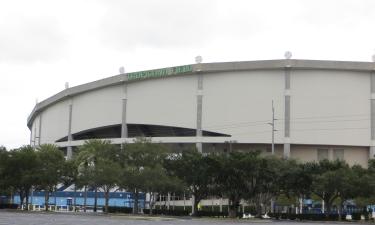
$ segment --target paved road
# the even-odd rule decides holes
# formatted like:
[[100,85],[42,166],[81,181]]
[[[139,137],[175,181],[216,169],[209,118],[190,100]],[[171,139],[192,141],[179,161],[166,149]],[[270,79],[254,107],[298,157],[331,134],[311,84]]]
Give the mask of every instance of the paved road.
[[[257,221],[235,220],[225,220],[203,219],[188,219],[190,218],[183,219],[156,217],[146,217],[120,216],[88,215],[65,213],[48,213],[30,212],[32,213],[1,211],[0,209],[0,225],[151,225],[209,225],[218,224],[222,225],[255,224],[269,224],[273,223],[277,225],[296,225],[300,224],[307,225],[311,224],[316,225],[320,223],[309,223],[305,222],[301,223],[297,222],[291,222],[279,221],[275,222],[269,221]],[[325,225],[329,225],[331,223],[324,223]],[[352,225],[356,223],[349,223]],[[336,222],[331,224],[337,224]],[[345,224],[344,222],[339,224]]]

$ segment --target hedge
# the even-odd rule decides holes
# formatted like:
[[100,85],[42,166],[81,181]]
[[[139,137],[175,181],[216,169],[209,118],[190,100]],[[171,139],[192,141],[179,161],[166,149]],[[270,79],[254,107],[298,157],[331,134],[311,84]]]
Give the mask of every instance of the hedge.
[[[111,213],[126,213],[128,214],[133,212],[133,208],[129,207],[125,207],[113,206],[109,206],[108,208],[108,212]],[[103,211],[105,211],[105,208],[103,208]]]
[[17,209],[19,206],[19,204],[15,204],[3,203],[4,204],[0,204],[0,209]]
[[[279,213],[269,213],[271,214],[267,214],[272,218],[277,219],[282,219],[297,220],[295,219],[302,220],[322,221],[338,221],[339,219],[339,215],[337,214],[328,214],[330,215],[322,214],[315,214],[317,213],[311,214],[299,214]],[[361,215],[364,215],[366,220],[370,219],[369,218],[369,214],[366,212],[362,212],[364,213],[352,213],[352,220],[361,220]],[[341,215],[341,220],[346,220],[346,214],[342,214],[344,215]]]
[[[163,215],[180,216],[187,216],[191,213],[189,211],[185,210],[175,210],[159,209],[153,209],[152,213],[155,215]],[[145,214],[149,214],[150,213],[150,209],[143,209],[143,213]]]
[[[154,214],[152,215],[162,215],[181,216],[186,216],[190,215],[190,211],[186,210],[175,210],[169,209],[171,210],[163,209],[153,209],[152,213]],[[196,216],[201,217],[226,217],[228,216],[228,212],[224,212],[212,211],[201,210],[196,212]],[[143,213],[145,214],[149,214],[150,213],[150,209],[143,209]]]

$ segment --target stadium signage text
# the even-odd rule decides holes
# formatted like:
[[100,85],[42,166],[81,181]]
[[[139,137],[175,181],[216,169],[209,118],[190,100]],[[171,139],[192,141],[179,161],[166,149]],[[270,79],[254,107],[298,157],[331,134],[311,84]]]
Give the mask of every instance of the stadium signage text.
[[193,70],[192,65],[187,65],[183,66],[173,67],[160,69],[144,71],[129,73],[127,74],[128,78],[129,81],[134,80],[142,79],[157,78],[167,76],[177,75],[192,72]]

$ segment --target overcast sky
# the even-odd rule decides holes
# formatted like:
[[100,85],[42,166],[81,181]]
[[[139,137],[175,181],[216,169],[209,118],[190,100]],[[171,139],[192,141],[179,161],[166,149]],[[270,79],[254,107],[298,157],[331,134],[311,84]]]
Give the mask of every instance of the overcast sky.
[[26,118],[34,107],[36,99],[40,101],[62,90],[66,81],[72,86],[118,74],[118,68],[123,65],[127,72],[195,63],[194,56],[202,55],[204,62],[281,59],[287,49],[293,52],[293,58],[362,61],[369,61],[375,52],[375,0],[196,0],[31,0],[0,0],[0,144],[10,148],[15,148],[29,143],[29,131],[26,125]]

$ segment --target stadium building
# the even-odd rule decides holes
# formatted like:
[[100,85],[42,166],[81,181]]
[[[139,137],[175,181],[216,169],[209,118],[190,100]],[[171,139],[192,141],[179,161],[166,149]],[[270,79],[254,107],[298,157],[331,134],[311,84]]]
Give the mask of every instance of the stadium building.
[[66,150],[67,157],[71,156],[73,147],[81,145],[88,139],[98,138],[109,139],[115,144],[130,143],[138,136],[151,137],[152,141],[164,143],[182,149],[196,146],[202,152],[221,151],[249,151],[258,150],[270,155],[274,142],[274,154],[294,158],[304,161],[310,161],[324,159],[344,159],[350,164],[360,164],[366,166],[368,159],[374,157],[375,151],[375,63],[369,62],[331,61],[284,59],[275,60],[209,63],[200,63],[159,69],[121,74],[66,89],[37,104],[28,118],[27,124],[31,132],[30,143],[35,146],[46,143],[53,143]]

